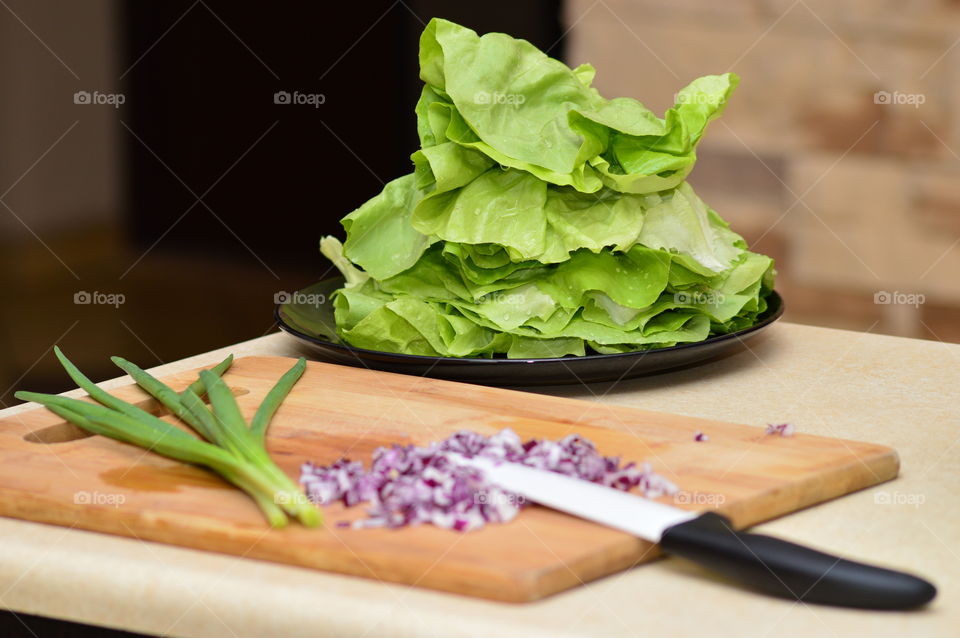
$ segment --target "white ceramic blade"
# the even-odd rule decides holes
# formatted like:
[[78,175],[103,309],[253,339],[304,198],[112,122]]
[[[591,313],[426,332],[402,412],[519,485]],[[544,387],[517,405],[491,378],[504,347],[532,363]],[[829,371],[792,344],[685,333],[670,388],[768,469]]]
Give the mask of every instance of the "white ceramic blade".
[[630,533],[655,543],[659,542],[664,531],[671,526],[696,518],[699,514],[687,511],[644,498],[640,496],[546,470],[540,470],[513,463],[496,463],[490,460],[477,457],[471,458],[461,457],[459,462],[482,470],[491,482],[510,492],[520,495],[533,502]]

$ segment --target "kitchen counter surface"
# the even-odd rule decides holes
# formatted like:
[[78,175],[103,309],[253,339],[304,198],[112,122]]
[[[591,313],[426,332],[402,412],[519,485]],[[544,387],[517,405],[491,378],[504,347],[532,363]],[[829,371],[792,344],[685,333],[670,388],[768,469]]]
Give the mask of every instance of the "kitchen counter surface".
[[[802,432],[888,444],[900,452],[901,478],[754,528],[850,557],[913,571],[934,581],[941,594],[926,610],[906,613],[880,613],[819,607],[754,595],[709,577],[697,567],[674,559],[660,560],[530,604],[505,604],[72,529],[0,518],[0,606],[10,610],[147,633],[183,636],[486,636],[510,637],[691,635],[784,636],[959,636],[960,624],[960,434],[957,399],[960,394],[960,345],[864,334],[780,322],[736,354],[693,368],[619,383],[533,389],[538,392],[763,426],[772,422],[791,422]],[[272,335],[155,368],[162,375],[217,362],[226,354],[311,355],[285,334]],[[128,383],[126,376],[101,384],[107,388]],[[29,406],[17,406],[0,412],[2,418]]]

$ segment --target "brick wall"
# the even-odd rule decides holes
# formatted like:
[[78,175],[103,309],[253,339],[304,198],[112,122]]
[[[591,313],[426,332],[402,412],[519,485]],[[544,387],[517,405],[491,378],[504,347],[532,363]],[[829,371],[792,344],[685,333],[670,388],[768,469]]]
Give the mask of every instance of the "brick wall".
[[960,341],[960,126],[952,106],[960,101],[960,1],[914,0],[908,3],[879,0],[675,0],[567,0],[569,63],[592,62],[598,69],[595,85],[605,96],[634,96],[659,113],[670,106],[674,92],[698,75],[736,71],[743,81],[722,118],[710,126],[691,179],[701,196],[759,251],[775,256],[790,320],[948,341]]

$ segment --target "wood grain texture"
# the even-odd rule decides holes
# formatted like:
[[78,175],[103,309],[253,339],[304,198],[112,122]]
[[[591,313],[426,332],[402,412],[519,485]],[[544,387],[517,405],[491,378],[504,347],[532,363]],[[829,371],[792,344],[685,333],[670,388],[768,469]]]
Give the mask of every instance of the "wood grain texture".
[[[203,469],[187,466],[99,436],[88,436],[42,408],[0,420],[0,514],[8,516],[314,568],[505,601],[531,601],[655,558],[656,547],[632,536],[539,507],[527,508],[512,522],[465,534],[424,526],[397,531],[377,529],[354,530],[334,525],[363,516],[362,508],[325,507],[328,526],[312,531],[293,524],[284,530],[269,530],[256,507],[246,496]],[[329,463],[344,455],[367,462],[376,447],[396,442],[428,443],[462,428],[491,433],[510,426],[522,437],[560,438],[575,432],[592,440],[604,454],[645,461],[680,486],[681,494],[660,500],[693,510],[719,509],[740,526],[750,525],[896,477],[899,459],[893,449],[873,444],[800,434],[793,437],[766,436],[762,428],[479,386],[310,362],[304,376],[275,416],[267,446],[279,465],[294,478],[304,460]],[[248,419],[273,383],[294,361],[283,357],[249,357],[238,359],[225,377]],[[113,393],[161,415],[161,407],[133,385]],[[196,378],[194,371],[166,379],[178,390]],[[709,435],[708,443],[692,440],[697,429]]]

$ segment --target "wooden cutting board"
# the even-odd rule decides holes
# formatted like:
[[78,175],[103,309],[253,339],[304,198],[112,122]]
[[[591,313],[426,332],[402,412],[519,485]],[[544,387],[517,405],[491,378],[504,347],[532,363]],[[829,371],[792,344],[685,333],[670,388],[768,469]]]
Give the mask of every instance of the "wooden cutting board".
[[[0,515],[74,527],[505,601],[530,601],[653,559],[658,551],[646,541],[538,506],[526,509],[512,522],[465,534],[426,526],[399,530],[342,528],[335,523],[363,517],[362,507],[346,509],[338,505],[325,508],[328,526],[312,531],[294,524],[283,530],[269,530],[252,500],[210,473],[98,436],[90,436],[42,408],[0,420]],[[753,524],[896,477],[899,459],[893,449],[873,444],[799,434],[793,437],[767,436],[761,428],[500,389],[310,362],[305,374],[276,415],[269,436],[269,451],[288,474],[298,478],[300,464],[307,460],[328,464],[343,455],[368,462],[375,447],[395,442],[424,444],[464,428],[489,434],[509,426],[522,437],[560,438],[575,431],[595,442],[602,453],[650,463],[682,489],[678,496],[660,499],[693,510],[719,509],[740,526]],[[269,388],[294,360],[280,357],[239,358],[225,377],[248,419]],[[113,392],[159,415],[166,412],[134,385]],[[166,379],[178,391],[197,377],[194,370]],[[709,435],[709,442],[694,442],[697,429]]]

